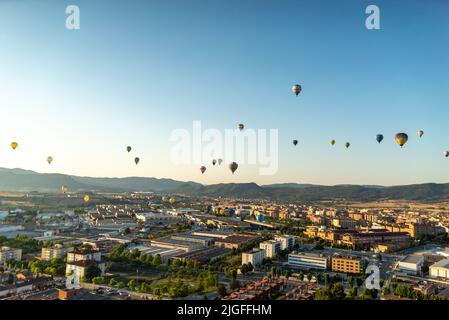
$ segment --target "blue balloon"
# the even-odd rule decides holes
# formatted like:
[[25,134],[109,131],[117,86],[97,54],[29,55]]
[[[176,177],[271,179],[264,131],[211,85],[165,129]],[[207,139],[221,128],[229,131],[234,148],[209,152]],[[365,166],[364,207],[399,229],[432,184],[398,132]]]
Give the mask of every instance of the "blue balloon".
[[259,214],[257,217],[257,221],[261,223],[264,221],[264,215],[263,214]]
[[228,212],[231,217],[235,214],[235,210],[231,208],[231,209],[228,210]]

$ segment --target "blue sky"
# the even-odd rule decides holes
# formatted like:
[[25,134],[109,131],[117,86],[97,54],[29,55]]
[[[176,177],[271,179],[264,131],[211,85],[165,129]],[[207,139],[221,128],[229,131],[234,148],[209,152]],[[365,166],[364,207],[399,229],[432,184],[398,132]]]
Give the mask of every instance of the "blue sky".
[[[449,182],[449,160],[443,157],[443,151],[449,149],[449,58],[449,3],[443,0],[423,1],[236,1],[195,0],[125,1],[90,0],[86,1],[3,1],[0,7],[0,166],[91,176],[155,176],[208,183],[253,181],[259,183],[295,182],[329,184],[347,183],[392,185],[425,182]],[[206,173],[201,176],[198,164],[176,166],[170,162],[170,133],[177,128],[191,129],[194,120],[202,120],[203,127],[224,130],[243,122],[248,129],[279,129],[279,172],[271,176],[259,176],[257,166],[242,164],[234,176],[227,169],[208,166]],[[81,30],[70,31],[65,28],[65,7],[71,4],[79,5],[81,12]],[[379,5],[381,15],[381,30],[365,29],[365,8],[370,4]],[[407,132],[411,138],[403,150],[395,145],[393,137],[396,132]],[[297,99],[291,92],[291,85],[299,82],[304,90]],[[385,134],[385,141],[379,146],[374,138],[377,133]],[[9,147],[10,141],[19,141],[19,148],[13,152]],[[49,154],[55,159],[51,167],[44,161]],[[426,131],[421,140],[415,136],[418,129]],[[139,166],[133,165],[132,156],[141,157]],[[132,155],[124,152],[127,145],[133,145]],[[328,142],[332,137],[338,142],[333,148]],[[351,148],[345,151],[343,143],[351,141]],[[299,138],[299,146],[293,147],[291,141]]]

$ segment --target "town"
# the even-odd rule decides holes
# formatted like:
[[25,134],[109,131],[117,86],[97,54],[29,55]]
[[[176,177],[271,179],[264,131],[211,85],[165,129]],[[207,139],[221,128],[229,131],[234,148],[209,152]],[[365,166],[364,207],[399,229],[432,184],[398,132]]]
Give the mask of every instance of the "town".
[[[34,192],[30,193],[2,193],[0,199],[0,300],[162,300],[173,299],[196,300],[402,300],[445,300],[449,298],[449,219],[447,203],[388,201],[379,202],[317,201],[313,203],[277,202],[264,199],[250,199],[191,197],[180,194],[135,193],[91,193],[88,202],[83,202],[84,194],[67,192],[50,194]],[[378,277],[377,287],[368,281],[373,277]]]

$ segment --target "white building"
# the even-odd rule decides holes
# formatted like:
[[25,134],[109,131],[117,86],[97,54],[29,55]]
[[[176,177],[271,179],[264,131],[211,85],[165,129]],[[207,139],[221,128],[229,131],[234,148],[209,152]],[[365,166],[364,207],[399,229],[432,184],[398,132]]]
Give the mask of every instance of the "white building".
[[22,250],[20,249],[9,248],[9,247],[4,246],[0,248],[0,264],[4,264],[3,263],[11,260],[20,261],[22,256]]
[[421,273],[421,269],[424,263],[424,256],[420,255],[410,255],[399,261],[398,266],[399,271],[409,274],[416,275],[420,273]]
[[444,259],[432,265],[429,269],[429,273],[430,277],[435,278],[442,278],[449,279],[449,259]]
[[67,284],[66,282],[67,287],[78,287],[84,278],[89,267],[97,267],[100,271],[102,277],[105,273],[105,263],[101,259],[101,252],[93,250],[87,249],[75,249],[67,252],[67,261],[66,268]]
[[242,265],[245,264],[251,263],[253,266],[257,266],[260,265],[265,258],[265,251],[261,249],[256,249],[256,247],[253,251],[246,253],[242,253]]
[[280,252],[281,248],[281,242],[274,240],[269,240],[260,243],[259,248],[265,251],[265,256],[271,258],[273,258],[276,254]]
[[295,242],[294,237],[289,235],[280,235],[282,236],[277,236],[276,235],[275,240],[280,242],[281,244],[281,250],[285,250],[292,251],[295,244]]
[[57,258],[61,258],[65,255],[66,251],[64,247],[60,244],[55,244],[54,246],[45,248],[45,247],[42,248],[41,253],[41,259],[46,261]]
[[313,253],[305,253],[301,252],[299,253],[295,252],[288,255],[288,263],[290,266],[305,269],[311,269],[324,270],[328,269],[330,260],[329,256],[321,254]]

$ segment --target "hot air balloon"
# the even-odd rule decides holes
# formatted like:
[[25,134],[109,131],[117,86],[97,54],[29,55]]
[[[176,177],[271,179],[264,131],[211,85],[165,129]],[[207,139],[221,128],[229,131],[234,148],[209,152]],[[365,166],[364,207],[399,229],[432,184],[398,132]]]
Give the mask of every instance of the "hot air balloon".
[[330,143],[332,146],[335,145],[336,142],[333,138],[330,142]]
[[161,199],[163,203],[164,202],[167,200],[166,197],[167,196],[163,196]]
[[401,146],[401,148],[405,145],[408,140],[408,135],[404,133],[397,133],[395,136],[396,143]]
[[126,151],[127,149],[128,154],[132,149],[132,147],[131,146],[127,146]]
[[383,139],[385,137],[381,134],[377,134],[376,136],[376,140],[378,143],[382,143],[381,142]]
[[218,159],[218,164],[221,165],[223,161],[222,159]]
[[424,132],[423,130],[419,130],[418,132],[417,130],[417,135],[421,138],[423,136]]
[[134,161],[136,165],[140,162],[140,158],[138,157],[137,156],[134,160]]
[[261,213],[260,212],[257,216],[257,221],[261,223],[265,222],[264,221],[264,215]]
[[298,144],[298,140],[294,139],[296,140],[293,140],[293,144],[296,146]]
[[350,145],[350,143],[348,142],[345,143],[345,148],[348,149]]
[[449,151],[445,151],[444,154],[445,157],[449,157]]
[[235,210],[231,208],[231,209],[228,210],[228,213],[230,217],[233,217],[235,213]]
[[48,164],[51,164],[53,160],[54,159],[50,156],[48,156],[47,159]]
[[65,194],[67,193],[69,189],[68,186],[64,185],[62,185],[61,187],[61,191],[64,195]]
[[204,166],[202,166],[201,165],[200,170],[203,175],[206,170],[206,167]]
[[85,195],[83,199],[85,203],[87,203],[91,200],[90,199],[89,195]]
[[297,97],[302,90],[302,87],[298,84],[295,84],[294,86],[293,84],[292,91],[294,93]]
[[215,166],[215,165],[217,161],[214,159],[212,161],[213,166]]
[[18,143],[16,142],[12,142],[11,145],[12,149],[14,150],[18,147]]
[[241,132],[244,128],[244,124],[238,124],[238,128]]
[[237,169],[238,168],[238,164],[235,162],[233,162],[229,164],[229,168],[231,171],[233,175],[234,173]]
[[175,198],[174,197],[170,197],[169,199],[169,203],[172,204],[175,202]]

